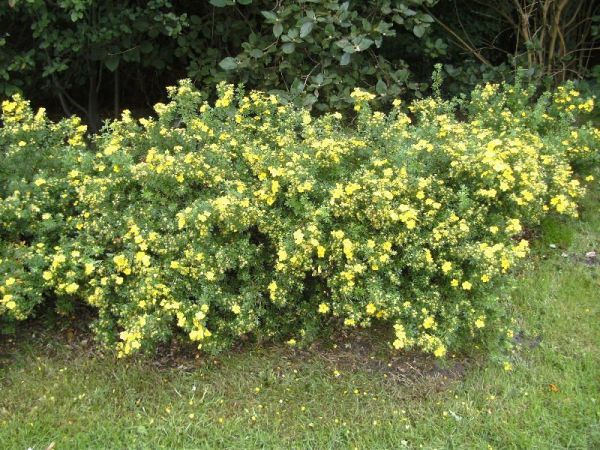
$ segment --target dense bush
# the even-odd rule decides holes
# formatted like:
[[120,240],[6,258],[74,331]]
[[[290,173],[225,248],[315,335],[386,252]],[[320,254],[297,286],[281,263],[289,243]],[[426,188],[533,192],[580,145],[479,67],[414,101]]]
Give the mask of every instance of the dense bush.
[[439,356],[487,334],[511,334],[504,314],[506,301],[498,287],[528,250],[525,231],[550,212],[577,216],[577,201],[585,191],[571,164],[597,164],[600,130],[575,120],[594,107],[568,85],[534,100],[532,91],[521,86],[488,85],[474,90],[469,98],[444,102],[437,97],[416,101],[404,108],[398,99],[389,115],[370,110],[371,93],[354,90],[355,123],[348,127],[338,112],[314,118],[305,110],[280,104],[275,97],[253,91],[249,95],[221,83],[217,103],[209,105],[187,80],[169,89],[170,103],[156,105],[156,118],[134,120],[127,111],[86,144],[83,127],[76,118],[53,124],[18,96],[2,104],[0,203],[0,319],[6,323],[31,316],[44,299],[55,299],[58,311],[67,311],[80,301],[98,313],[93,328],[104,343],[115,344],[123,356],[179,336],[209,351],[222,350],[244,335],[287,340],[291,345],[308,341],[328,327],[367,327],[378,321],[395,328],[394,348],[416,348]]

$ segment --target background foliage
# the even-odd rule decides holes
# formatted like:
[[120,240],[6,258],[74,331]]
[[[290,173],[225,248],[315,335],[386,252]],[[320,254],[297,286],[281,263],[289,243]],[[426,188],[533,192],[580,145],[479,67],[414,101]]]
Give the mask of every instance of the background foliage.
[[51,113],[82,114],[93,131],[98,129],[101,117],[118,116],[122,106],[147,111],[154,102],[164,99],[164,86],[187,76],[199,86],[211,86],[219,81],[244,82],[247,86],[274,93],[284,100],[322,110],[347,108],[351,103],[349,93],[357,86],[378,93],[378,102],[385,104],[400,95],[418,97],[429,88],[428,78],[435,62],[442,62],[449,77],[447,89],[455,93],[472,87],[480,80],[495,81],[511,78],[515,66],[524,66],[532,78],[553,82],[599,75],[597,46],[599,25],[598,6],[591,0],[517,0],[497,3],[483,0],[372,0],[366,1],[312,0],[283,1],[243,0],[170,1],[8,0],[0,12],[0,96],[22,91],[35,102],[48,106]]

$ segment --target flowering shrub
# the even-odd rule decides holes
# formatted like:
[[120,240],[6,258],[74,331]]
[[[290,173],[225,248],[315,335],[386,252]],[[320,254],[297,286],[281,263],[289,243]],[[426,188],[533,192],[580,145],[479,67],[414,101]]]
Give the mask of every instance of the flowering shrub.
[[[390,325],[395,333],[393,348],[417,348],[441,357],[466,342],[480,339],[491,331],[511,334],[503,318],[505,302],[498,287],[529,249],[523,231],[551,212],[577,216],[577,202],[585,190],[570,164],[597,164],[600,130],[576,122],[578,115],[592,110],[593,101],[581,99],[571,85],[533,101],[531,92],[519,86],[488,85],[476,89],[468,100],[446,102],[434,97],[413,102],[406,111],[399,100],[388,114],[370,111],[371,94],[355,90],[356,125],[347,127],[339,113],[314,118],[306,111],[278,103],[275,97],[256,92],[246,95],[229,85],[218,85],[219,99],[211,107],[187,80],[177,86],[169,89],[170,103],[156,105],[156,118],[134,120],[127,111],[86,145],[79,120],[69,119],[53,124],[17,97],[3,103],[1,203],[0,320],[24,320],[45,297],[56,299],[60,311],[79,301],[98,311],[93,327],[100,339],[127,355],[180,335],[207,351],[221,351],[243,335],[283,339],[292,344],[308,341],[328,326],[367,327],[379,320]],[[457,119],[457,107],[466,115],[466,120]]]
[[47,119],[43,108],[34,114],[27,103],[16,95],[12,101],[3,101],[0,134],[0,251],[0,327],[3,319],[25,319],[31,315],[35,306],[39,304],[48,290],[41,276],[48,256],[61,238],[67,238],[66,231],[76,212],[73,203],[77,188],[68,181],[67,174],[77,163],[77,159],[86,148],[83,138],[86,128],[77,117],[54,124]]

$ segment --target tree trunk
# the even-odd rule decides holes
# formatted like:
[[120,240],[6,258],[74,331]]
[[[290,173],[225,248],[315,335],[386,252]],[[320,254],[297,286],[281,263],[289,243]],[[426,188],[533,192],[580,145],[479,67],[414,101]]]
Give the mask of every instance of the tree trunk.
[[100,126],[100,121],[98,105],[98,77],[97,72],[93,66],[93,64],[90,71],[89,80],[88,98],[87,113],[88,125],[91,132],[95,133],[99,130]]

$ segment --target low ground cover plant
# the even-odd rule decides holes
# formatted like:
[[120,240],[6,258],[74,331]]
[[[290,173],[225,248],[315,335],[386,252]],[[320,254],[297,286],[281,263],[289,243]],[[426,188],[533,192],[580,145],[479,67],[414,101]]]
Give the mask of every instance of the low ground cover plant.
[[373,112],[368,104],[374,95],[354,90],[356,116],[350,126],[338,112],[314,117],[308,111],[279,103],[275,97],[219,84],[217,101],[210,105],[188,80],[169,90],[170,103],[155,105],[156,117],[136,120],[127,112],[90,138],[77,118],[53,122],[18,96],[2,103],[0,186],[0,326],[28,318],[49,304],[65,314],[81,303],[96,313],[92,327],[101,341],[116,348],[120,356],[149,350],[176,337],[213,353],[227,348],[242,337],[285,340],[291,345],[302,345],[332,327],[368,327],[379,321],[394,330],[391,345],[396,349],[416,348],[440,357],[469,343],[512,337],[502,285],[528,250],[527,233],[547,214],[577,215],[577,202],[584,194],[589,168],[597,165],[600,130],[580,120],[593,109],[593,99],[583,99],[571,84],[540,96],[520,85],[487,85],[476,88],[468,97],[447,101],[436,96],[403,105],[398,99],[389,113]]

